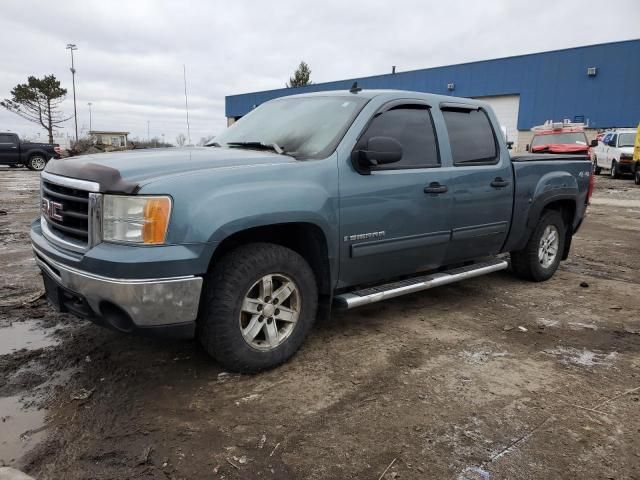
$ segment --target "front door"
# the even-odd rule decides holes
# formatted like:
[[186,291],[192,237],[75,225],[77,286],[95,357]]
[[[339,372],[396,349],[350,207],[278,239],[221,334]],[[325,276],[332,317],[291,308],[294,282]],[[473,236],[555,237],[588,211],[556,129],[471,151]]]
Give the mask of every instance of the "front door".
[[16,136],[8,134],[0,134],[0,164],[13,164],[18,163],[19,159],[19,146],[16,140]]
[[339,286],[348,286],[372,282],[426,270],[440,266],[445,256],[450,237],[450,207],[452,197],[448,190],[450,172],[441,168],[436,134],[429,106],[419,102],[405,101],[388,103],[374,117],[357,142],[355,149],[363,149],[371,137],[391,137],[401,144],[403,151],[402,159],[396,163],[372,167],[370,175],[358,173],[349,159],[340,158],[340,263]]
[[442,107],[442,113],[448,132],[451,159],[454,169],[449,185],[453,201],[451,209],[452,215],[452,239],[447,252],[446,263],[453,263],[466,260],[470,260],[499,253],[506,239],[510,225],[513,203],[513,175],[511,161],[506,148],[501,148],[499,143],[502,139],[499,132],[494,131],[489,116],[483,109],[471,106],[467,108],[457,105],[451,108]]

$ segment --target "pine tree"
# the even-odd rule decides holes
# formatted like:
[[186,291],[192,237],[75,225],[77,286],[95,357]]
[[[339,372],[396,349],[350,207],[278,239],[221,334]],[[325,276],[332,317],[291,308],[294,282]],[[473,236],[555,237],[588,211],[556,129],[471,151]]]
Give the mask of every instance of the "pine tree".
[[60,104],[66,97],[67,90],[60,87],[60,82],[53,74],[39,78],[30,75],[27,83],[17,85],[11,92],[12,98],[0,102],[1,106],[27,120],[40,125],[48,131],[49,143],[53,143],[53,128],[60,128],[61,124],[70,118],[64,118],[59,110]]
[[299,87],[311,84],[310,78],[311,72],[309,65],[305,62],[301,61],[293,76],[289,78],[289,83],[286,84],[286,87],[289,88]]

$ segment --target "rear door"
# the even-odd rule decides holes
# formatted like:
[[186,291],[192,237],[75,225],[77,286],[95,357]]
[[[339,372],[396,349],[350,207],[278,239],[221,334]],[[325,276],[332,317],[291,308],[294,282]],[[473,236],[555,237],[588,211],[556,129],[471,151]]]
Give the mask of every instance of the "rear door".
[[452,215],[452,240],[447,251],[446,262],[450,263],[478,258],[499,253],[506,239],[510,224],[513,204],[513,173],[510,157],[499,134],[492,126],[497,124],[492,113],[472,105],[466,106],[458,104],[443,104],[441,108],[448,136],[449,153],[454,168],[449,184],[453,196]]
[[0,134],[0,164],[13,164],[18,163],[19,159],[19,153],[20,151],[18,141],[16,135],[8,134]]
[[403,156],[401,162],[373,167],[369,175],[360,173],[353,167],[350,158],[340,160],[340,286],[346,286],[367,283],[435,268],[443,263],[450,237],[450,208],[452,196],[448,191],[449,170],[441,167],[437,135],[429,105],[415,99],[389,102],[377,112],[357,140],[354,150],[362,149],[370,137],[390,137],[402,144]]

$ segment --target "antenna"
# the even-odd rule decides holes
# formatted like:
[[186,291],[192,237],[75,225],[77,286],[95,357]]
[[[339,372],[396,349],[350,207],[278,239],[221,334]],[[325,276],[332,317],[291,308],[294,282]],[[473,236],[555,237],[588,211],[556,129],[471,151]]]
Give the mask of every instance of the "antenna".
[[362,91],[362,88],[358,87],[358,82],[356,81],[355,80],[349,91],[351,93],[356,94],[361,91]]
[[187,93],[186,72],[186,65],[183,64],[184,84],[185,99],[186,115],[187,126],[188,136],[188,145],[191,145],[190,129],[189,120],[188,104]]

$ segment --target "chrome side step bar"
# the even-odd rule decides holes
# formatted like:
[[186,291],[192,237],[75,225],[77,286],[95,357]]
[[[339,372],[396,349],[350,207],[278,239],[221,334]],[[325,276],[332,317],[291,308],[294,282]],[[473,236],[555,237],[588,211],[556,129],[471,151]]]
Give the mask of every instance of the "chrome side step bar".
[[432,274],[425,275],[382,285],[341,294],[334,297],[334,303],[337,308],[349,309],[419,291],[425,290],[444,285],[502,270],[508,268],[508,262],[501,259],[487,261]]

